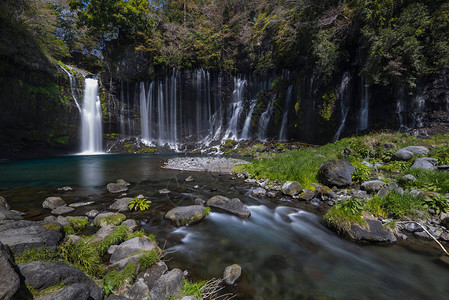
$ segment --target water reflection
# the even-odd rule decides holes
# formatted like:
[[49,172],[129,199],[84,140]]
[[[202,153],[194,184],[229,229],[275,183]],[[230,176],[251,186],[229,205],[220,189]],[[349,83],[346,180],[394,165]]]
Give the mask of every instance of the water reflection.
[[92,156],[87,156],[85,157],[81,157],[78,162],[78,181],[82,186],[89,187],[99,186],[103,184],[105,180],[104,171],[104,159],[98,157]]

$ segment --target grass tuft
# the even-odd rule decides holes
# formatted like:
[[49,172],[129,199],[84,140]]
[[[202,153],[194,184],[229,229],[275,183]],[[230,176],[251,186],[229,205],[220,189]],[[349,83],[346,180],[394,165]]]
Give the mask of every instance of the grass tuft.
[[29,249],[23,252],[15,257],[15,262],[16,264],[27,263],[35,261],[55,261],[59,260],[59,255],[57,251],[46,247],[41,247],[43,248],[37,248]]

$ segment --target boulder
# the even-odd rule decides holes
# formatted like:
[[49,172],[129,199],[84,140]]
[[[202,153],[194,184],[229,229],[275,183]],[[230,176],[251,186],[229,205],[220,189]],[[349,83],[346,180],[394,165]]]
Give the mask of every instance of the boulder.
[[397,241],[397,238],[392,234],[383,228],[381,222],[373,218],[369,218],[365,217],[365,220],[367,224],[367,228],[362,227],[357,224],[352,224],[347,232],[347,236],[348,236],[352,239],[359,241],[378,242],[388,242],[393,243]]
[[416,159],[411,167],[411,169],[420,169],[431,170],[435,170],[437,169],[435,166],[435,165],[438,160],[433,158],[430,158],[425,157],[421,158],[418,158]]
[[409,222],[411,223],[406,223],[403,225],[402,226],[404,230],[411,233],[420,232],[424,231],[423,228],[416,223],[414,222]]
[[155,282],[164,274],[168,271],[168,268],[164,261],[158,261],[146,270],[140,274],[139,274],[138,278],[142,278],[151,291],[154,286]]
[[0,196],[0,209],[9,210],[10,210],[10,206],[9,205],[4,197]]
[[402,149],[393,154],[393,155],[391,158],[391,160],[402,161],[407,161],[413,158],[414,157],[414,153],[413,152]]
[[65,217],[61,216],[59,216],[56,218],[56,222],[62,225],[63,226],[71,226],[71,222]]
[[361,185],[361,189],[366,191],[369,193],[375,193],[379,192],[382,188],[386,188],[388,184],[380,180],[369,180],[371,181],[366,181]]
[[133,201],[134,199],[135,198],[126,197],[125,198],[121,198],[116,200],[113,204],[109,206],[110,209],[120,211],[129,211],[129,207],[128,206],[129,202]]
[[163,275],[155,282],[154,286],[151,290],[150,294],[151,300],[165,300],[168,298],[173,297],[177,295],[181,292],[184,280],[183,272],[179,269],[176,268]]
[[206,209],[202,206],[198,205],[194,205],[190,206],[184,206],[176,207],[172,209],[166,213],[165,218],[171,221],[174,225],[178,226],[182,226],[197,223],[203,220],[207,215]]
[[75,209],[72,207],[65,206],[61,206],[61,207],[56,208],[51,211],[52,214],[59,215],[65,214],[71,212],[73,212]]
[[322,163],[317,174],[317,178],[319,182],[325,185],[330,186],[344,187],[350,185],[352,182],[352,175],[355,171],[355,169],[351,163],[347,161],[341,160],[330,160]]
[[150,292],[149,288],[142,278],[136,281],[131,287],[125,295],[127,297],[131,299],[142,300],[147,300]]
[[21,220],[19,221],[3,221],[0,225],[0,242],[8,246],[17,254],[19,254],[25,250],[33,248],[39,248],[45,246],[52,248],[56,248],[62,241],[65,233],[62,226],[57,223],[50,223],[42,221],[37,222]]
[[408,174],[403,176],[399,179],[398,183],[399,182],[401,184],[405,184],[409,182],[412,182],[417,181],[416,177],[410,174]]
[[20,285],[20,281],[19,276],[14,269],[14,264],[13,259],[8,246],[6,246],[1,243],[0,244],[0,299],[11,299],[18,290]]
[[157,245],[152,241],[146,238],[134,237],[136,238],[131,239],[120,244],[116,249],[111,256],[110,261],[111,263],[115,263],[136,253],[142,251],[146,251],[150,250],[159,249]]
[[223,275],[223,279],[227,285],[232,285],[240,278],[241,274],[241,268],[238,264],[234,264],[225,268]]
[[136,230],[138,226],[137,222],[133,219],[128,219],[126,220],[122,223],[120,224],[127,227],[132,231]]
[[0,221],[5,220],[22,220],[23,218],[20,213],[11,210],[1,209],[0,207]]
[[81,271],[75,268],[69,266],[61,262],[56,262],[37,261],[29,263],[19,264],[18,267],[20,273],[23,277],[26,285],[31,286],[33,289],[40,290],[63,283],[68,286],[48,296],[48,299],[75,299],[80,300],[89,299],[98,300],[103,299],[104,294],[101,288],[100,288]]
[[424,156],[428,154],[430,150],[423,146],[409,146],[401,149],[402,150],[410,151],[416,155],[422,155]]
[[123,180],[122,179],[118,179],[116,183],[111,183],[107,184],[106,188],[108,192],[113,193],[117,193],[126,192],[128,189],[129,184]]
[[281,190],[285,195],[294,196],[298,195],[302,190],[302,185],[295,181],[287,181],[282,185]]
[[[101,213],[95,216],[93,223],[96,226],[115,225],[120,225],[122,221],[126,220],[126,216],[122,214],[118,213],[107,212],[105,213]],[[103,218],[107,218],[106,220],[102,220]]]
[[96,210],[92,210],[86,213],[87,218],[88,217],[91,218],[95,218],[98,214],[99,212]]
[[259,197],[264,197],[267,193],[267,192],[264,188],[260,187],[258,188],[257,188],[251,191],[251,194],[255,196],[261,198]]
[[300,199],[306,201],[308,201],[314,198],[315,197],[315,193],[312,190],[308,189],[304,189],[300,195],[299,196]]
[[62,206],[66,206],[67,205],[64,200],[60,197],[49,197],[45,199],[42,205],[45,208],[52,209],[52,210]]
[[90,243],[96,243],[102,241],[112,233],[116,226],[112,225],[107,225],[102,227],[95,233],[95,234],[92,240],[90,240]]
[[236,198],[230,199],[226,197],[217,195],[209,199],[206,203],[207,206],[219,209],[232,214],[236,215],[241,218],[247,218],[251,215],[250,211],[240,200]]

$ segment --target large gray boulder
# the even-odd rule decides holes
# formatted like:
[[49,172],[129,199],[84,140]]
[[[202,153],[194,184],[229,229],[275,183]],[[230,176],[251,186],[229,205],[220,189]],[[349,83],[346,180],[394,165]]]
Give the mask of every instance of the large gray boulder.
[[[117,213],[108,212],[104,213],[101,213],[96,215],[92,223],[96,226],[115,225],[120,225],[126,218],[126,216],[120,213]],[[107,219],[102,219],[105,218]]]
[[14,265],[12,257],[8,246],[6,246],[1,243],[0,244],[0,299],[11,299],[18,290],[20,285],[20,281],[19,276],[14,269]]
[[247,218],[251,215],[250,211],[240,200],[236,198],[230,199],[226,197],[218,195],[214,196],[207,201],[206,205],[213,208],[216,208],[235,215],[241,218]]
[[397,241],[397,238],[392,234],[383,228],[381,222],[377,220],[369,218],[364,218],[369,228],[364,228],[357,224],[352,224],[349,231],[347,233],[349,237],[353,239],[358,241],[379,242],[386,242],[393,243]]
[[10,210],[10,206],[9,205],[4,197],[0,196],[0,209],[9,210]]
[[199,205],[193,205],[189,206],[175,207],[166,213],[165,218],[171,221],[174,225],[178,226],[182,226],[197,223],[203,220],[207,215],[206,211],[204,207]]
[[66,206],[67,205],[65,201],[60,197],[47,197],[42,204],[43,208],[45,208],[52,209],[52,210],[62,206]]
[[131,256],[136,253],[142,251],[155,250],[159,249],[157,245],[152,241],[146,238],[135,237],[135,238],[129,240],[124,242],[117,247],[111,256],[110,261],[112,263],[114,263]]
[[19,213],[15,211],[3,209],[0,208],[0,221],[5,220],[22,220],[23,218],[20,213]]
[[422,155],[424,156],[428,154],[430,150],[423,146],[407,146],[407,147],[400,149],[403,150],[409,151],[417,155]]
[[410,151],[402,149],[400,149],[392,155],[391,160],[400,161],[407,161],[413,158],[414,157],[414,153]]
[[183,285],[184,279],[183,272],[179,269],[173,269],[166,274],[162,275],[156,282],[150,293],[151,300],[165,300],[173,296],[180,294]]
[[33,248],[38,248],[46,246],[52,248],[56,248],[62,241],[65,234],[62,226],[57,223],[50,223],[42,221],[37,222],[21,220],[22,221],[3,221],[0,225],[0,242],[9,246],[14,253],[19,254],[25,250]]
[[104,294],[101,288],[100,288],[81,271],[75,268],[69,266],[61,262],[56,262],[37,261],[29,263],[19,264],[18,267],[20,273],[23,277],[26,285],[38,290],[42,290],[62,283],[67,286],[51,295],[47,296],[47,299],[65,299],[82,300],[87,299],[98,300],[103,299]]
[[295,181],[287,181],[282,185],[281,190],[285,195],[294,196],[298,195],[302,190],[302,185]]
[[361,185],[361,189],[366,191],[369,193],[375,193],[379,192],[382,188],[386,188],[388,186],[387,183],[384,182],[380,180],[369,180],[371,181],[366,181]]
[[118,212],[125,211],[129,211],[129,206],[128,208],[129,202],[130,202],[134,200],[134,198],[126,197],[125,198],[121,198],[116,200],[113,204],[109,206],[110,209],[120,211]]
[[317,178],[319,182],[325,185],[332,187],[332,186],[343,187],[350,185],[352,182],[352,174],[355,170],[354,166],[350,162],[342,160],[331,160],[325,162],[321,164],[317,174]]
[[434,170],[438,169],[435,167],[435,165],[438,160],[434,158],[422,157],[424,158],[418,158],[416,159],[411,167],[411,169],[419,169],[430,170]]

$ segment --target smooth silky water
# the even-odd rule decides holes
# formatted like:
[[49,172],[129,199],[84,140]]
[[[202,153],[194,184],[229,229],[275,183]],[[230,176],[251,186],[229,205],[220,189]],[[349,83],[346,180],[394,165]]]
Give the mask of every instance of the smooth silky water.
[[[241,181],[224,175],[199,172],[195,173],[162,169],[161,165],[170,156],[156,155],[98,155],[94,156],[73,156],[48,159],[7,162],[0,163],[0,195],[4,196],[13,208],[27,213],[26,219],[41,220],[50,213],[40,206],[46,197],[60,195],[69,203],[84,201],[96,201],[93,205],[78,208],[73,214],[81,215],[93,208],[105,212],[116,196],[107,193],[105,185],[122,178],[131,183],[128,193],[132,197],[142,194],[148,197],[152,202],[150,211],[130,213],[128,217],[137,218],[145,231],[155,234],[159,243],[169,253],[166,258],[168,266],[188,269],[196,280],[220,277],[225,267],[234,263],[241,264],[243,271],[242,279],[233,291],[239,293],[239,299],[446,299],[449,292],[449,269],[436,262],[442,251],[429,242],[401,242],[392,246],[367,246],[346,241],[327,229],[321,224],[319,215],[304,210],[314,211],[305,205],[282,200],[277,204],[250,196],[250,188]],[[196,198],[206,199],[217,194],[239,198],[248,205],[252,215],[247,221],[225,214],[214,212],[202,223],[186,227],[177,228],[170,225],[163,217],[168,210],[177,205],[191,205]],[[68,192],[58,192],[56,188],[69,185],[75,190]],[[167,188],[172,192],[168,195],[158,195],[161,188]],[[194,183],[186,183],[185,178],[191,174],[195,179]]]

